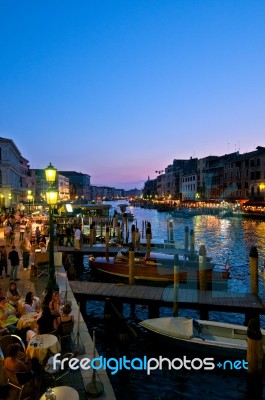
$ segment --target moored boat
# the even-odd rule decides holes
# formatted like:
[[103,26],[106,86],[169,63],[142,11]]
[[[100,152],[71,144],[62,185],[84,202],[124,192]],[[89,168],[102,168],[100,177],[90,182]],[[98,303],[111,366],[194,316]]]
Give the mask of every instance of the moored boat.
[[[139,258],[135,258],[134,275],[134,279],[138,281],[144,281],[166,283],[172,283],[174,280],[174,272],[172,256],[161,254],[160,259],[157,252],[156,254],[156,258],[150,257],[148,256]],[[118,253],[116,257],[91,257],[89,258],[89,262],[92,269],[110,276],[115,276],[124,279],[129,279],[129,261],[128,257],[122,254]],[[199,283],[199,264],[195,261],[188,261],[183,258],[178,261],[178,277],[180,283]],[[208,262],[205,270],[207,283],[226,283],[229,276],[229,271],[225,269],[225,267],[215,265]]]
[[[138,323],[157,338],[174,346],[181,346],[181,348],[190,351],[201,351],[210,355],[220,355],[227,358],[237,356],[245,357],[247,348],[247,327],[235,324],[202,320],[196,320],[192,318],[180,317],[162,317],[160,318],[148,319]],[[261,328],[263,352],[265,349],[265,330]]]

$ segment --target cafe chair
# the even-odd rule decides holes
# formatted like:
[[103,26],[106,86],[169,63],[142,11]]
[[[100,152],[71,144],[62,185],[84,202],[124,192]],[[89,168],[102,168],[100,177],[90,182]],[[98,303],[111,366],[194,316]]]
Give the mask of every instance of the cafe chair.
[[8,346],[11,344],[18,343],[21,345],[21,349],[24,353],[25,351],[25,345],[22,339],[17,335],[13,334],[9,334],[9,335],[2,336],[0,339],[0,348],[4,358],[8,356]]
[[15,372],[15,374],[17,382],[12,381],[9,377],[8,380],[8,385],[17,389],[19,394],[19,395],[16,400],[20,400],[24,389],[27,384],[28,383],[33,380],[35,379],[33,371],[27,371],[25,372]]
[[68,358],[68,361],[64,362],[64,368],[62,369],[58,362],[56,366],[55,370],[53,367],[53,362],[54,356],[51,356],[48,360],[46,365],[44,368],[45,373],[50,377],[52,377],[54,384],[66,375],[70,373],[71,369],[69,367],[69,361],[74,357],[74,353],[70,352],[66,352],[68,353],[64,353],[61,357],[61,360]]
[[74,321],[70,321],[69,323],[65,323],[60,325],[58,332],[58,338],[60,342],[61,346],[62,345],[62,341],[66,339],[71,340],[72,332],[73,334],[74,325]]

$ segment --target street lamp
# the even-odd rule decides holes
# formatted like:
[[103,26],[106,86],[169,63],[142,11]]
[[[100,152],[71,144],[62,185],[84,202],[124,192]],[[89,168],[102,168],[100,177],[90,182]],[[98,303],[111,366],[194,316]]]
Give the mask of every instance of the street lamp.
[[32,191],[30,190],[28,190],[28,196],[27,194],[28,204],[28,210],[29,214],[31,210],[30,207],[32,201],[33,203],[33,198]]
[[49,229],[50,233],[49,250],[49,275],[47,287],[47,291],[56,290],[60,290],[56,282],[55,274],[54,257],[54,225],[53,221],[54,207],[57,203],[58,197],[58,190],[52,186],[55,184],[57,170],[50,164],[45,170],[46,181],[49,183],[49,187],[46,192],[46,200],[49,207]]

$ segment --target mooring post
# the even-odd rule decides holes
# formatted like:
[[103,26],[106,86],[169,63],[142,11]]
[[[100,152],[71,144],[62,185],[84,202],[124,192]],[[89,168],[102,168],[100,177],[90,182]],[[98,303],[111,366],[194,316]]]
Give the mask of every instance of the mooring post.
[[257,377],[262,375],[263,352],[262,341],[262,332],[261,334],[259,319],[253,318],[249,320],[247,332],[247,351],[248,373],[250,375],[254,375]]
[[[207,287],[207,273],[206,275],[207,262],[206,249],[204,245],[201,245],[199,251],[199,290],[202,291],[206,291]],[[208,311],[204,309],[201,309],[200,312],[200,318],[204,320],[207,320],[208,318]]]
[[173,302],[173,316],[176,317],[178,316],[178,299],[179,281],[179,259],[178,254],[175,254],[174,257],[174,283]]
[[136,228],[135,235],[135,242],[136,250],[139,251],[140,249],[140,236],[141,236],[138,228]]
[[170,220],[168,225],[169,231],[169,242],[172,243],[174,242],[174,237],[173,226],[173,222],[171,221]]
[[130,243],[129,246],[129,285],[134,285],[134,281],[135,267],[135,256],[134,247],[133,243]]
[[190,257],[193,258],[194,256],[195,248],[195,244],[194,231],[192,228],[190,231]]
[[106,257],[106,261],[109,262],[109,227],[106,228],[105,239],[105,247]]
[[151,231],[151,224],[152,223],[148,222],[146,230],[146,246],[147,256],[150,257],[151,245],[152,232]]
[[185,251],[188,251],[189,243],[189,227],[187,226],[185,227],[184,236],[184,247]]
[[249,255],[250,272],[251,284],[251,292],[254,294],[258,294],[258,254],[257,247],[255,246],[251,246],[251,247]]
[[202,290],[206,290],[207,288],[206,272],[207,266],[207,262],[206,249],[204,245],[201,245],[199,251],[199,289]]
[[134,247],[136,246],[136,237],[135,233],[136,229],[135,224],[132,224],[131,229],[132,242]]
[[96,222],[94,221],[92,222],[93,228],[93,244],[96,244],[96,240],[97,232]]
[[93,225],[91,222],[90,227],[89,241],[89,245],[92,246],[93,246],[94,240],[94,234]]
[[125,230],[126,244],[128,244],[129,238],[129,232],[128,221],[128,217],[126,212],[125,223]]
[[152,319],[153,318],[158,318],[159,316],[159,306],[158,306],[154,304],[149,304],[148,307],[148,318]]
[[112,219],[112,223],[113,235],[113,239],[115,237],[116,233],[115,234],[116,222],[114,216]]

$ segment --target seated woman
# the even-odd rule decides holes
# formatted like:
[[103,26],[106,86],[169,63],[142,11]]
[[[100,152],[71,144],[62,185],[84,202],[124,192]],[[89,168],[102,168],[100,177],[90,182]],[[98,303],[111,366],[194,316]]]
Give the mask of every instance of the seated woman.
[[70,303],[66,303],[63,307],[59,317],[54,321],[54,328],[60,333],[62,325],[63,325],[75,320],[74,319],[72,315],[70,315],[70,314],[72,310],[71,305]]
[[34,375],[31,370],[32,366],[31,364],[31,360],[26,358],[25,353],[23,352],[19,343],[15,343],[8,346],[8,356],[4,360],[4,370],[7,377],[11,382],[15,384],[19,384],[16,374],[16,372],[28,372],[28,376],[27,378],[28,382],[32,382],[32,379],[34,379]]
[[10,304],[8,302],[6,298],[7,297],[0,297],[0,328],[6,328],[11,332],[9,333],[14,333],[16,329],[16,325],[18,321],[17,312],[15,308]]
[[10,282],[9,286],[9,290],[7,292],[7,298],[10,304],[13,306],[17,309],[18,307],[18,303],[21,298],[21,296],[17,288],[17,286],[15,282]]
[[42,313],[41,317],[37,320],[37,333],[42,334],[46,334],[52,332],[54,329],[54,318],[51,312],[49,307],[45,306],[43,306]]
[[39,311],[39,299],[35,296],[34,296],[33,292],[28,292],[25,297],[25,300],[22,305],[22,315],[23,315],[36,312]]
[[59,316],[60,312],[60,307],[62,303],[60,300],[59,296],[59,292],[58,291],[54,291],[52,294],[52,297],[50,302],[49,303],[49,307],[51,311],[51,314],[57,317]]

